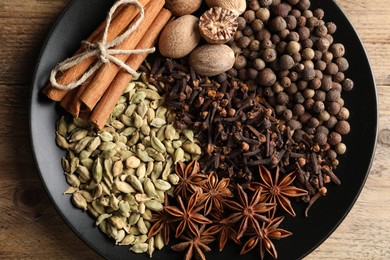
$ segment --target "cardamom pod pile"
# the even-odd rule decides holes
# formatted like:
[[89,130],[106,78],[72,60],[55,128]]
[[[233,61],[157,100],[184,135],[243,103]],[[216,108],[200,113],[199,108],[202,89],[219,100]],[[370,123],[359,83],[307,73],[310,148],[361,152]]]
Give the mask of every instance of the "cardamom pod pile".
[[162,211],[165,198],[168,194],[172,194],[173,186],[179,182],[179,178],[174,171],[174,165],[179,162],[196,160],[202,152],[193,132],[189,129],[176,130],[173,125],[175,118],[174,113],[162,105],[164,100],[152,85],[146,84],[141,81],[133,81],[129,85],[114,109],[105,127],[99,132],[93,129],[87,122],[80,118],[74,118],[68,122],[63,115],[57,122],[56,142],[59,147],[67,150],[67,154],[61,161],[66,179],[70,186],[64,193],[71,194],[71,200],[75,206],[90,213],[96,220],[96,225],[119,245],[130,245],[133,252],[140,253],[147,252],[151,257],[155,248],[161,249],[164,244],[160,233],[151,237],[147,236],[151,225],[150,221],[154,212]]

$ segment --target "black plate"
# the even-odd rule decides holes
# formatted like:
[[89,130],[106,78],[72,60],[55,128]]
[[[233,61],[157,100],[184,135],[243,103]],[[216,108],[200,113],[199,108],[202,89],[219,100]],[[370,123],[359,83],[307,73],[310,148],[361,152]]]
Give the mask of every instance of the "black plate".
[[[348,148],[347,154],[340,159],[340,166],[336,171],[342,182],[342,186],[328,185],[328,195],[317,202],[311,209],[309,218],[303,217],[303,207],[295,207],[298,215],[295,219],[287,217],[283,224],[286,229],[292,231],[294,235],[275,243],[279,254],[279,259],[299,259],[308,254],[318,246],[330,235],[346,216],[355,202],[364,184],[370,168],[374,152],[377,133],[377,102],[375,84],[367,56],[360,40],[351,24],[341,10],[333,1],[325,0],[317,0],[312,2],[312,7],[322,7],[325,11],[325,20],[335,22],[339,28],[334,36],[336,42],[342,42],[346,47],[346,57],[350,63],[350,68],[346,75],[355,81],[355,87],[352,92],[344,93],[345,102],[351,113],[350,122],[352,131],[344,140]],[[54,102],[49,101],[39,94],[39,89],[47,83],[50,71],[56,64],[72,54],[78,48],[80,41],[86,38],[104,19],[108,9],[114,1],[102,0],[73,0],[62,13],[49,36],[38,61],[32,86],[31,99],[31,134],[32,146],[37,166],[46,189],[54,204],[65,221],[86,243],[103,256],[110,259],[149,259],[145,254],[137,255],[130,253],[127,246],[115,246],[113,241],[108,239],[93,225],[94,221],[89,215],[73,207],[70,201],[70,197],[61,194],[68,186],[65,180],[60,163],[60,159],[65,153],[55,145],[55,123],[59,115]],[[208,259],[230,258],[238,256],[239,248],[234,246],[229,246],[220,254],[217,250],[207,254]],[[159,259],[169,255],[169,259],[180,259],[181,255],[174,253],[167,247],[163,250],[154,254],[154,258]],[[255,252],[239,258],[246,259],[257,259]]]

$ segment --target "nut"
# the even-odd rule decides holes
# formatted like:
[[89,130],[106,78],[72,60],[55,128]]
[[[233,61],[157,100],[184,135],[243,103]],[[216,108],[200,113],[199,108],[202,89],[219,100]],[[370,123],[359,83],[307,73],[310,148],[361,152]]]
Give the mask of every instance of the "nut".
[[236,15],[241,15],[246,9],[246,0],[205,0],[206,4],[210,7],[218,6],[223,8],[229,10],[233,11]]
[[215,76],[228,70],[232,68],[235,62],[235,58],[233,50],[229,47],[227,45],[221,44],[220,45],[206,44],[195,49],[189,56],[189,62],[190,66],[194,69],[197,74],[203,76]]
[[193,13],[199,9],[202,3],[202,0],[190,0],[192,1],[184,0],[166,0],[166,7],[176,16],[181,16]]
[[201,38],[199,31],[198,25],[199,19],[192,15],[185,15],[168,23],[165,27],[161,33],[159,41],[159,49],[161,54],[166,57],[173,58],[181,58],[189,54],[198,44]]
[[199,24],[199,28],[201,36],[208,42],[214,44],[220,44],[228,42],[232,38],[238,27],[237,17],[232,11],[219,7],[213,7],[207,11],[200,17]]

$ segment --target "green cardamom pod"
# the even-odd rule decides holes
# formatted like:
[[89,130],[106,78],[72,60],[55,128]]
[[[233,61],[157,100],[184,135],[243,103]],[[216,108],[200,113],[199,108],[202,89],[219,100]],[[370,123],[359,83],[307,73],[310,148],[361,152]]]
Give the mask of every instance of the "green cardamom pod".
[[135,176],[134,175],[131,175],[127,176],[126,180],[130,182],[132,187],[137,190],[143,193],[144,192],[143,187],[140,180]]
[[148,244],[146,243],[138,243],[134,244],[131,248],[130,246],[130,250],[134,252],[135,253],[143,253],[147,252],[148,248]]
[[141,160],[135,156],[131,156],[126,159],[125,164],[127,168],[133,168],[135,169],[139,167],[141,163]]
[[143,183],[144,189],[146,193],[149,197],[155,197],[157,196],[154,184],[153,183],[150,178],[145,178],[145,179]]
[[129,234],[125,236],[119,244],[120,245],[130,245],[134,242],[135,238],[136,237],[132,234]]
[[78,192],[74,192],[72,195],[72,201],[76,207],[80,208],[81,209],[86,210],[87,208],[87,202],[83,196]]
[[59,120],[57,121],[57,125],[56,129],[59,134],[64,137],[66,136],[67,132],[67,124],[64,116],[61,116]]
[[114,215],[109,218],[110,223],[117,229],[122,229],[125,225],[125,223],[122,218],[121,218],[118,216]]
[[95,223],[96,226],[98,226],[105,220],[111,217],[113,215],[111,214],[106,213],[99,215],[99,217],[97,219]]
[[148,243],[148,248],[147,252],[150,258],[152,257],[155,247],[154,246],[154,237],[150,237],[152,238],[149,238]]
[[134,193],[135,191],[133,187],[129,184],[127,182],[123,182],[118,180],[114,182],[114,185],[115,189],[121,192],[126,193]]
[[[89,144],[86,149],[88,150],[86,151],[92,152],[96,150],[100,145],[101,144],[102,136],[98,136],[94,138]],[[108,139],[110,138],[107,138],[107,141],[109,141]],[[112,135],[110,134],[106,132],[107,134]]]
[[119,117],[120,121],[125,125],[123,126],[131,127],[133,124],[132,120],[131,119],[131,118],[124,114],[121,114]]
[[173,174],[169,174],[168,177],[169,182],[173,185],[177,185],[179,183],[180,179],[178,175],[174,173]]
[[173,155],[174,163],[175,165],[178,162],[183,162],[184,160],[184,151],[183,149],[179,147],[179,148],[176,149]]
[[88,132],[88,130],[84,129],[78,129],[74,131],[71,135],[69,141],[72,142],[76,142],[82,139],[87,136]]
[[143,218],[141,217],[140,217],[137,223],[137,226],[139,230],[142,233],[140,234],[145,234],[145,236],[148,232],[148,230],[146,226]]
[[163,237],[161,232],[159,232],[154,238],[154,244],[155,248],[158,248],[156,249],[161,250],[165,245]]
[[152,126],[158,128],[163,127],[161,126],[166,125],[166,121],[164,119],[156,117],[156,118],[153,119],[150,124]]
[[171,188],[171,184],[170,183],[166,181],[161,179],[158,179],[154,181],[155,186],[157,189],[165,191],[170,189]]
[[113,166],[112,173],[113,171],[113,177],[116,177],[123,173],[123,163],[120,159],[119,161],[115,162]]
[[196,143],[190,142],[185,142],[182,146],[185,151],[191,154],[199,155],[201,154],[201,150],[200,145],[199,147]]
[[98,158],[94,161],[93,170],[93,179],[97,182],[95,183],[100,183],[102,179],[103,175],[103,168],[99,158]]
[[70,148],[70,144],[67,142],[66,138],[58,133],[58,130],[56,133],[56,143],[59,147],[64,149],[68,149]]
[[164,145],[156,136],[152,136],[151,139],[151,144],[154,149],[161,153],[165,153],[166,151],[166,149]]
[[138,91],[142,93],[145,93],[145,97],[148,99],[153,100],[157,100],[161,99],[161,97],[156,91],[149,89],[139,89]]
[[163,206],[162,203],[159,202],[155,200],[147,200],[149,201],[145,201],[144,203],[147,208],[153,211],[158,212],[163,210]]

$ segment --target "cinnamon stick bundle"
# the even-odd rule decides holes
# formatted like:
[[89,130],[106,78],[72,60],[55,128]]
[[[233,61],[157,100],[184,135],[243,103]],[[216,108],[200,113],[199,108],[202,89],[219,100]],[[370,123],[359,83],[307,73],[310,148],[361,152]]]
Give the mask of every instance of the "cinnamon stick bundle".
[[[120,69],[120,67],[115,64],[111,63],[107,63],[102,65],[97,72],[95,76],[91,81],[85,88],[83,92],[80,97],[82,104],[87,110],[92,111],[92,110],[104,93],[117,74]],[[136,30],[127,38],[114,49],[132,50],[136,48],[137,44],[141,41],[143,35],[154,26],[150,26],[166,2],[163,0],[154,0],[145,6],[145,15],[144,19]],[[128,54],[122,54],[115,57],[124,62],[127,60],[130,55]],[[142,54],[136,54],[140,56]]]
[[[112,22],[107,35],[107,41],[111,41],[124,31],[139,13],[139,9],[135,6],[132,5],[128,6],[120,6],[116,11],[113,16]],[[61,85],[66,85],[82,76],[92,64],[96,61],[97,57],[91,57],[84,60],[75,66],[65,71],[57,80]],[[64,97],[69,91],[55,88],[49,84],[41,90],[47,97],[54,101],[61,101]],[[96,43],[102,40],[104,30],[106,26],[106,21],[104,21],[87,39],[88,42]],[[81,46],[75,55],[81,53],[85,50],[85,46]],[[138,0],[144,6],[149,3],[150,0]]]
[[[124,71],[120,71],[111,82],[106,90],[92,111],[88,121],[98,129],[102,129],[120,97],[123,93],[127,85],[132,80],[132,75]],[[138,49],[143,49],[152,47],[155,43],[159,34],[172,15],[171,12],[163,8],[159,13],[136,47]],[[136,70],[137,70],[142,63],[146,58],[148,54],[146,52],[142,54],[136,54],[130,55],[126,61],[126,64]]]

